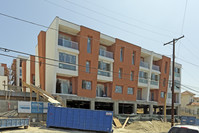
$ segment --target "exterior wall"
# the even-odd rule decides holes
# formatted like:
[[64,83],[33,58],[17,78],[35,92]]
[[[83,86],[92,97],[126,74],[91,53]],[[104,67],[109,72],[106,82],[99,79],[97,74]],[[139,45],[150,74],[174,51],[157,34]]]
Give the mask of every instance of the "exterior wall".
[[[39,69],[39,61],[38,57],[35,57],[35,84],[36,86],[40,86],[40,82]],[[38,56],[38,44],[35,49],[36,54],[34,55]]]
[[[169,70],[170,62],[171,62],[170,58],[169,58],[165,56],[163,56],[161,60],[157,62],[157,65],[161,66],[160,67],[160,72],[161,72],[160,76],[159,87],[158,98],[158,102],[160,105],[164,105],[165,101],[165,97],[163,98],[161,98],[161,92],[164,92],[166,95],[168,86],[169,74]],[[163,81],[165,77],[166,81],[165,86],[163,86]],[[165,74],[165,65],[167,61],[167,69]]]
[[192,98],[193,100],[193,95],[189,95],[185,94],[187,95],[182,94],[181,97],[181,107],[187,107],[187,103],[188,105],[191,101]]
[[4,76],[4,67],[0,66],[0,76]]
[[[58,59],[58,55],[56,55],[56,53],[58,42],[58,31],[56,30],[48,29],[46,33],[46,42],[41,43],[44,45],[43,48],[45,52],[44,57],[46,57],[54,59]],[[43,83],[45,83],[44,89],[50,93],[54,94],[55,93],[56,79],[56,67],[48,65],[46,65],[44,69],[45,73],[42,74],[42,76],[45,75],[45,79],[41,80],[41,74],[40,77],[40,81],[41,87]],[[59,19],[57,18],[56,17],[52,23],[51,22],[50,28],[56,29],[60,29],[58,27],[59,23]],[[58,62],[57,62],[50,60],[46,60],[46,63],[59,66],[58,65]],[[39,54],[41,52],[40,49],[39,42],[38,44],[38,50]],[[44,36],[44,32],[43,34],[43,38],[45,38]],[[39,55],[40,57],[40,54]]]
[[17,76],[16,78],[16,59],[13,59],[13,61],[11,67],[11,84],[13,85],[17,85],[16,80]]
[[[135,101],[136,99],[138,79],[139,66],[141,49],[140,47],[136,46],[121,40],[117,39],[116,38],[116,42],[112,47],[114,54],[114,62],[113,71],[116,73],[113,73],[113,77],[112,92],[112,99],[117,100],[121,100],[126,101],[124,100],[131,101]],[[118,93],[115,93],[115,87],[118,85],[123,87],[123,91],[122,94]],[[134,94],[132,95],[127,94],[127,90],[129,86],[130,87],[134,88]],[[124,49],[123,62],[120,61],[120,51],[123,46]],[[135,61],[135,65],[132,64],[132,55],[134,51],[136,54]],[[120,80],[117,72],[119,72],[119,68],[122,68],[122,77]],[[134,81],[131,81],[130,79],[130,75],[131,71],[134,71]]]
[[[26,61],[22,61],[22,85],[24,81],[25,83],[26,81]],[[26,92],[26,87],[23,87],[23,92]]]
[[[5,85],[9,84],[8,83],[8,77],[6,76],[0,76],[0,90],[4,90],[4,82],[5,80]],[[8,90],[7,87],[8,86],[5,86],[5,90]]]
[[[79,67],[78,75],[78,86],[77,95],[80,96],[88,97],[92,98],[96,97],[97,77],[97,69],[92,69],[93,68],[98,68],[99,47],[99,41],[95,41],[98,40],[100,40],[100,33],[96,31],[89,29],[85,27],[81,26],[81,30],[79,34],[80,36],[84,36],[89,37],[92,39],[91,42],[91,53],[87,53],[87,38],[80,37],[79,42],[79,51],[80,51],[78,59],[79,63],[78,61],[79,66],[84,66],[86,65],[86,61],[90,61],[90,68],[91,66],[90,73],[86,73],[86,68],[84,67]],[[92,86],[91,89],[91,90],[82,89],[82,80],[91,81]]]

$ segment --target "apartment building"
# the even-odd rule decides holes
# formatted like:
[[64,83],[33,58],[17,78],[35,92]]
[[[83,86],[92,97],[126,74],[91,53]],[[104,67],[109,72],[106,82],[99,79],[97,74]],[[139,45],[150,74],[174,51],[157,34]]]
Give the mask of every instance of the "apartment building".
[[[181,71],[182,65],[178,63],[175,63],[174,74],[174,106],[176,109],[180,107],[179,106],[181,105],[181,73],[182,75]],[[172,90],[171,92],[172,84],[172,63],[171,61],[170,71],[169,78],[169,82],[167,94],[167,105],[170,106],[171,106],[172,100]]]
[[7,64],[0,63],[0,90],[7,90],[7,86],[4,86],[8,84],[9,68],[8,70]]
[[[115,38],[109,36],[89,28],[72,23],[56,17],[51,24],[47,31],[41,31],[38,36],[38,43],[36,47],[36,55],[40,57],[35,57],[33,64],[27,65],[28,61],[24,62],[25,69],[23,69],[23,81],[27,81],[31,83],[32,80],[26,78],[31,74],[34,75],[35,85],[40,87],[53,95],[57,95],[61,96],[67,107],[83,108],[99,110],[110,110],[117,114],[125,113],[126,114],[137,113],[137,109],[141,109],[145,114],[162,113],[164,102],[165,104],[165,95],[167,92],[169,77],[170,58],[142,48],[134,44]],[[35,66],[31,68],[26,66]],[[155,111],[159,108],[158,112]]]
[[13,85],[22,87],[22,62],[23,60],[27,60],[29,58],[25,56],[18,55],[17,58],[18,59],[14,59],[11,66],[11,71],[12,69],[11,74],[12,76],[11,79],[12,84],[11,82],[12,86]]

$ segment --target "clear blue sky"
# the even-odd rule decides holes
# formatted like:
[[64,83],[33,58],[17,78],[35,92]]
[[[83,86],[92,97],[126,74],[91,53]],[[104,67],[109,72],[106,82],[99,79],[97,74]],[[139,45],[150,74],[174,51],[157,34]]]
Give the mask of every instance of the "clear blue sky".
[[[163,44],[184,34],[185,38],[180,41],[176,44],[176,61],[182,64],[183,67],[182,72],[182,84],[192,86],[195,90],[199,89],[199,80],[198,76],[199,72],[199,57],[198,53],[199,49],[198,43],[199,19],[198,11],[199,13],[199,0],[188,0],[184,24],[182,29],[186,0],[118,0],[41,0],[0,0],[0,12],[23,19],[44,25],[49,26],[53,19],[57,16],[71,22],[91,28],[113,37],[121,39],[142,47],[143,48],[171,57],[172,51],[172,45],[163,46]],[[35,47],[37,43],[37,35],[42,30],[46,31],[45,28],[37,26],[0,16],[0,46],[3,47],[14,49],[33,54],[35,54]],[[10,65],[12,60],[11,58],[0,56],[0,62]],[[196,64],[197,66],[191,65],[190,63]],[[6,53],[8,54],[17,55],[12,53]],[[58,2],[53,5],[52,2]]]

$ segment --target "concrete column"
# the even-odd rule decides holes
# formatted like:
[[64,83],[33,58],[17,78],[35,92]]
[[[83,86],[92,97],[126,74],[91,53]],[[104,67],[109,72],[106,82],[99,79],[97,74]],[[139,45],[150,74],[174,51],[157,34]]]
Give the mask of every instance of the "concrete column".
[[153,113],[153,105],[151,105],[153,104],[149,105],[149,114],[152,115]]
[[67,99],[63,99],[62,102],[63,102],[65,107],[67,107]]
[[114,102],[114,106],[113,111],[115,115],[119,114],[119,103],[118,102]]
[[[176,112],[177,114],[175,115],[180,115],[180,106],[177,106],[176,108]],[[196,113],[197,113],[197,112],[196,111]]]
[[136,114],[137,114],[137,104],[136,102],[133,106],[133,113]]
[[91,110],[95,110],[95,102],[96,101],[92,100],[90,102],[90,108]]

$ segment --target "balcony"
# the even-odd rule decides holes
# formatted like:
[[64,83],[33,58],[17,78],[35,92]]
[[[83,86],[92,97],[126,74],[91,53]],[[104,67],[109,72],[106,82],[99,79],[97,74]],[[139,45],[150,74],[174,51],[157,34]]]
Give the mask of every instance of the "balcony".
[[58,45],[65,47],[70,48],[77,50],[78,50],[78,44],[79,43],[75,42],[69,40],[63,39],[58,39]]
[[145,68],[149,69],[149,63],[141,61],[140,62],[140,66]]
[[147,84],[148,83],[147,79],[143,78],[139,78],[139,82],[142,83]]
[[99,55],[112,59],[113,59],[113,53],[102,49],[99,50]]
[[160,71],[160,67],[156,65],[152,65],[152,69],[156,71]]
[[110,77],[110,72],[101,70],[98,69],[98,75],[109,77]]
[[180,77],[180,73],[176,73],[175,71],[175,77]]
[[158,81],[152,80],[151,81],[151,85],[159,86],[158,85]]
[[76,71],[76,66],[73,64],[69,64],[59,63],[59,68],[71,70]]

